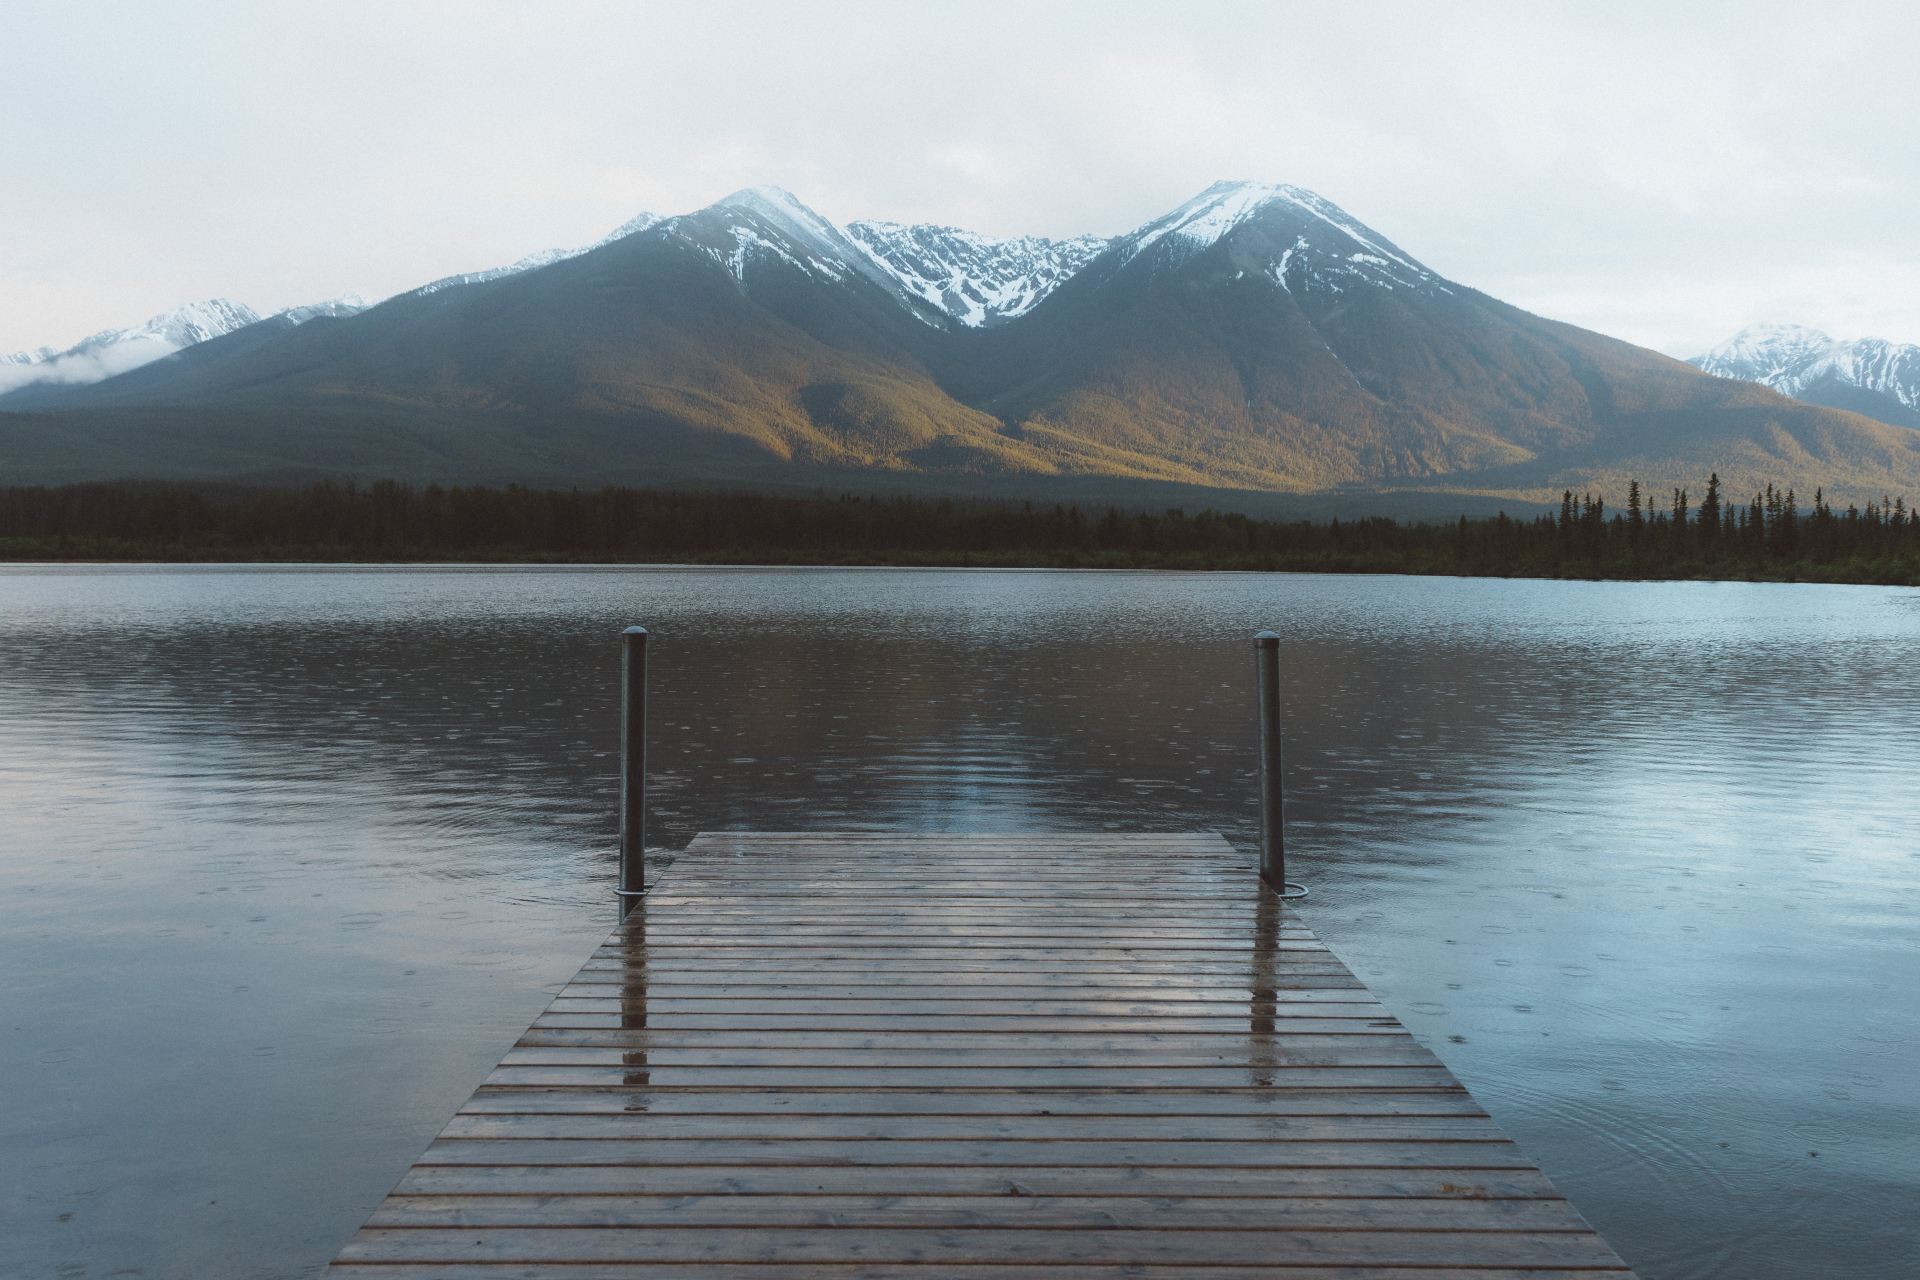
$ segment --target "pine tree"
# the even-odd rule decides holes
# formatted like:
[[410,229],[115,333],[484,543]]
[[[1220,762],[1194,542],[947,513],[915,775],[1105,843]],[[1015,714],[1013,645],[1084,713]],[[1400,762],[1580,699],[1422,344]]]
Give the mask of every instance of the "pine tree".
[[1705,494],[1700,504],[1698,518],[1698,534],[1702,547],[1710,551],[1720,530],[1721,510],[1720,483],[1716,472],[1710,474]]

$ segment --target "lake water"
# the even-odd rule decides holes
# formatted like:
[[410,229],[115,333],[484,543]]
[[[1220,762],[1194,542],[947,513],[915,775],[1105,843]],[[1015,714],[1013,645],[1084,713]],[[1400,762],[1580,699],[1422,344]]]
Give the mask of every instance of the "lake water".
[[331,1256],[612,923],[618,628],[636,620],[654,627],[653,842],[670,851],[704,828],[1219,829],[1245,848],[1253,831],[1250,632],[1269,625],[1284,636],[1291,872],[1311,886],[1308,920],[1450,1066],[1648,1280],[1916,1276],[1920,1259],[1920,591],[1829,586],[1569,583],[1363,577],[928,571],[195,568],[0,568],[0,1276],[70,1279],[312,1276]]

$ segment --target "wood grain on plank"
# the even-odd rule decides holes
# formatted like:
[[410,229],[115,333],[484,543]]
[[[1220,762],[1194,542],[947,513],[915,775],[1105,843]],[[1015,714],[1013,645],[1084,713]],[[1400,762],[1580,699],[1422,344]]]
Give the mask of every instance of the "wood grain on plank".
[[531,1026],[339,1257],[332,1280],[906,1280],[1149,1279],[1534,1280],[1632,1276],[1477,1103],[1219,836],[1184,834],[729,833],[699,836]]

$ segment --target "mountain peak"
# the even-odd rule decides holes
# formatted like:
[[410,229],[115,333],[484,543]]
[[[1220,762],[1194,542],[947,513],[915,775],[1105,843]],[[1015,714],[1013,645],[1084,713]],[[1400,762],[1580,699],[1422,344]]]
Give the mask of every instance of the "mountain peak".
[[737,190],[715,202],[715,207],[750,208],[760,211],[776,210],[788,216],[823,220],[787,189],[773,184],[762,184]]
[[938,327],[946,318],[919,292],[905,286],[899,276],[856,240],[782,187],[767,185],[738,190],[703,210],[672,223],[693,233],[689,237],[746,288],[750,269],[762,264],[782,263],[789,268],[840,282],[857,277],[883,290],[919,319]]
[[1240,246],[1234,259],[1241,272],[1263,275],[1275,286],[1288,290],[1342,292],[1357,282],[1387,289],[1414,288],[1452,292],[1439,277],[1340,207],[1309,190],[1294,185],[1221,180],[1167,214],[1149,222],[1119,242],[1125,246],[1121,264],[1132,262],[1152,248],[1156,265],[1175,265],[1228,241]]
[[1244,181],[1223,180],[1215,183],[1165,217],[1165,233],[1178,234],[1201,243],[1213,243],[1251,215],[1274,202],[1300,206],[1308,200],[1319,200],[1309,191],[1283,184],[1269,184]]
[[1215,183],[1171,212],[1147,224],[1134,234],[1140,239],[1135,252],[1165,237],[1174,236],[1198,248],[1208,247],[1263,211],[1278,206],[1301,212],[1369,245],[1376,237],[1337,206],[1308,190],[1290,185],[1224,180]]
[[716,202],[713,208],[748,212],[807,247],[828,251],[822,256],[839,257],[850,246],[841,230],[779,186],[765,185],[739,190]]
[[1791,323],[1766,322],[1748,325],[1724,342],[1693,358],[1691,363],[1715,375],[1762,382],[1784,390],[1780,383],[1789,379],[1794,369],[1826,354],[1842,344],[1820,329]]

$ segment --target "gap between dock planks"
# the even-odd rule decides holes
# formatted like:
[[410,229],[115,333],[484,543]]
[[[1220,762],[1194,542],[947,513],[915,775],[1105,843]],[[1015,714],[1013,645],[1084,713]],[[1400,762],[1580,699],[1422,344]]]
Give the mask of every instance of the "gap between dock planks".
[[698,836],[487,1079],[333,1263],[332,1280],[932,1280],[1309,1279],[1406,1280],[1632,1277],[1620,1260],[1452,1077],[1215,834],[916,835],[788,832]]

